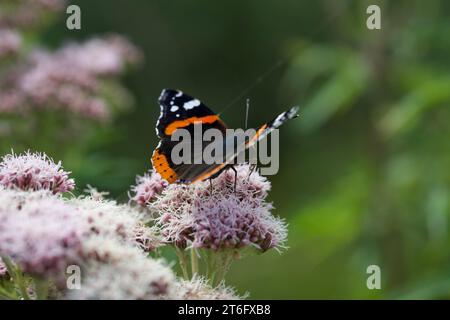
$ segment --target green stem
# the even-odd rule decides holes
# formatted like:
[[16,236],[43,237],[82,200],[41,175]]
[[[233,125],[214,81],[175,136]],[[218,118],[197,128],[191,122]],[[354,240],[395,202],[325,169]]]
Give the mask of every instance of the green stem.
[[210,252],[209,257],[210,257],[209,261],[210,269],[210,284],[213,288],[216,278],[220,272],[219,273],[218,267],[220,264],[220,262],[218,262],[219,258],[218,253]]
[[7,299],[16,300],[18,299],[18,296],[11,292],[6,291],[6,290],[1,287],[0,288],[0,297],[3,297]]
[[219,257],[218,262],[216,265],[217,273],[216,275],[217,277],[211,281],[212,286],[215,287],[219,286],[223,280],[224,280],[226,275],[230,268],[233,259],[233,255],[229,252],[225,252],[223,253],[219,253]]
[[47,300],[48,298],[49,285],[48,282],[43,279],[38,278],[40,279],[35,279],[35,283],[36,297],[37,300]]
[[19,267],[14,266],[13,262],[7,257],[2,257],[2,259],[7,268],[8,272],[13,280],[14,282],[17,286],[23,299],[26,300],[30,300],[27,289],[24,276]]
[[187,258],[185,252],[177,247],[175,247],[177,256],[178,256],[179,264],[183,274],[183,277],[187,280],[189,280],[188,268],[187,263]]
[[26,284],[26,280],[23,274],[20,269],[17,269],[16,272],[16,276],[15,280],[18,286],[18,287],[23,299],[25,300],[29,300],[31,299],[29,295],[28,296],[28,292]]
[[191,265],[192,277],[193,277],[199,273],[198,257],[197,254],[196,250],[193,247],[191,250]]

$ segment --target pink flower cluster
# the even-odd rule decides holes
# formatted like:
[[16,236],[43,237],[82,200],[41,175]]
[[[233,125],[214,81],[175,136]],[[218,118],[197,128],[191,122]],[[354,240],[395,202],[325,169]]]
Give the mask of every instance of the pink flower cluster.
[[[106,78],[117,76],[124,71],[126,66],[137,62],[140,58],[140,52],[130,43],[125,39],[115,34],[102,39],[98,38],[90,40],[83,44],[70,43],[55,52],[50,52],[43,50],[33,51],[26,61],[12,70],[0,85],[1,92],[0,97],[0,112],[23,112],[30,109],[62,109],[89,118],[102,121],[108,119],[110,115],[108,104],[103,96],[103,88]],[[117,90],[112,94],[121,94]]]
[[213,289],[206,279],[201,277],[196,276],[189,280],[180,280],[177,284],[176,291],[178,296],[177,299],[180,300],[238,300],[246,298],[249,295],[245,294],[241,298],[233,288],[225,286],[223,283]]
[[[21,155],[11,154],[4,156],[0,166],[0,256],[8,256],[27,273],[47,276],[61,274],[63,268],[70,264],[80,264],[90,260],[104,261],[106,255],[108,262],[115,250],[125,250],[122,248],[134,248],[143,254],[158,247],[161,242],[156,234],[155,228],[146,226],[146,214],[127,205],[120,205],[115,202],[91,196],[66,199],[60,197],[59,193],[73,189],[74,181],[68,178],[68,173],[62,170],[60,163],[56,164],[44,154],[28,153]],[[100,246],[111,243],[115,244],[110,249]],[[1,271],[5,267],[1,262]],[[92,245],[94,238],[97,245]]]
[[145,207],[147,205],[156,198],[156,196],[162,192],[164,188],[168,186],[168,183],[156,172],[151,171],[143,176],[137,176],[136,181],[136,185],[131,187],[131,193],[129,196],[131,201],[136,203],[141,206]]
[[85,269],[84,278],[81,290],[71,290],[68,294],[67,299],[84,300],[118,300],[169,299],[178,298],[174,291],[176,283],[174,275],[170,268],[161,261],[151,259],[144,255],[135,248],[117,245],[114,241],[94,238],[85,245],[88,252],[93,252],[97,255],[94,260],[87,264]]
[[80,218],[75,211],[55,197],[43,195],[30,198],[24,195],[22,199],[17,199],[20,205],[17,209],[13,207],[17,202],[11,200],[15,191],[6,192],[2,190],[0,210],[0,253],[10,258],[21,266],[22,270],[31,274],[45,275],[52,274],[60,274],[68,264],[79,263],[78,251],[81,245],[82,235],[80,224]]
[[66,0],[2,0],[0,4],[0,28],[6,28],[31,29],[42,23],[43,17],[49,13],[60,11],[63,9],[67,2]]
[[196,248],[205,248],[215,250],[221,250],[229,248],[239,248],[250,246],[262,251],[283,246],[287,236],[287,228],[285,222],[281,219],[273,216],[270,212],[272,208],[271,204],[265,201],[271,184],[256,172],[252,173],[248,165],[236,166],[237,171],[236,190],[234,190],[234,172],[230,170],[222,173],[217,179],[213,180],[212,193],[210,190],[209,181],[189,186],[172,184],[165,188],[155,201],[148,204],[149,208],[158,215],[157,224],[165,241],[182,248],[189,246]]
[[68,192],[73,190],[75,186],[74,180],[69,177],[70,172],[64,171],[60,162],[56,163],[45,154],[25,152],[27,153],[17,155],[13,153],[5,156],[1,159],[0,166],[0,186],[7,188],[17,188],[23,190],[49,190],[54,194]]
[[77,208],[87,231],[87,235],[92,236],[98,236],[106,238],[113,238],[122,243],[137,247],[146,252],[155,250],[161,243],[161,242],[154,227],[150,227],[145,224],[148,219],[145,214],[127,205],[121,205],[112,200],[96,199],[91,196],[87,197],[80,197],[67,200],[66,202]]
[[[33,296],[33,282],[31,278],[50,281],[55,284],[55,296],[73,299],[239,299],[235,291],[221,283],[215,288],[204,279],[196,276],[189,281],[180,281],[163,261],[150,258],[147,253],[162,244],[159,232],[163,233],[166,243],[182,235],[186,238],[180,241],[190,242],[193,247],[203,247],[215,250],[253,245],[262,250],[281,245],[283,241],[284,223],[269,215],[270,205],[263,202],[271,185],[258,174],[238,183],[236,193],[226,172],[218,179],[212,196],[204,185],[194,187],[168,186],[157,174],[149,174],[137,181],[146,184],[149,189],[145,191],[146,198],[141,201],[153,209],[157,208],[167,201],[178,210],[165,215],[158,220],[159,226],[147,226],[152,219],[147,210],[104,199],[103,194],[91,188],[91,194],[84,197],[65,198],[47,186],[53,185],[53,174],[41,176],[34,187],[3,186],[0,182],[0,257],[7,257],[25,273],[25,283]],[[23,172],[44,172],[51,166],[54,173],[62,170],[60,164],[56,165],[44,154],[27,154],[17,156],[13,154],[3,157],[0,168],[17,177],[23,168],[28,168]],[[66,291],[64,274],[68,265],[78,265],[83,271],[82,290]],[[6,266],[0,258],[0,277],[9,277]],[[249,173],[248,166],[238,167],[240,179]]]
[[20,34],[18,32],[8,29],[0,29],[0,60],[6,57],[12,56],[18,52],[19,52],[22,43],[22,39]]

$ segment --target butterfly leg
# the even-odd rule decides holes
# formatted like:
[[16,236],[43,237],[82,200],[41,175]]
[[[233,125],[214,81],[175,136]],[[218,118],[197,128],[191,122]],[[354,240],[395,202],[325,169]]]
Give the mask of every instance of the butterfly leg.
[[256,171],[257,166],[256,164],[252,164],[251,166],[250,164],[250,171],[247,177],[248,178],[250,178],[251,174]]
[[233,170],[235,175],[234,184],[234,192],[236,193],[237,177],[237,171],[234,166],[230,166],[230,170],[231,169]]
[[209,179],[210,183],[210,195],[212,195],[213,191],[212,179],[211,178]]

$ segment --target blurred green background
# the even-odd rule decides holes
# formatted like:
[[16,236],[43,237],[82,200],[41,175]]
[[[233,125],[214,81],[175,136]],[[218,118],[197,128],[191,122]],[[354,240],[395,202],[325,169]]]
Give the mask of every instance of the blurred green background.
[[[65,13],[42,36],[42,42],[49,47],[57,47],[69,39],[83,40],[95,35],[113,32],[125,35],[143,51],[145,63],[126,75],[124,82],[134,98],[134,107],[121,112],[110,125],[98,129],[83,147],[68,154],[58,154],[58,150],[46,150],[56,159],[63,159],[66,168],[72,170],[79,188],[89,183],[123,201],[127,201],[127,192],[135,177],[151,167],[150,158],[157,141],[154,129],[159,112],[157,98],[163,88],[178,88],[199,98],[218,113],[232,103],[221,115],[230,127],[243,127],[245,118],[245,99],[251,100],[249,125],[257,126],[293,105],[301,105],[301,117],[285,125],[280,132],[280,172],[270,178],[274,187],[270,197],[276,208],[273,212],[289,221],[289,249],[280,255],[275,252],[247,258],[235,263],[227,281],[241,292],[249,291],[252,298],[300,299],[311,298],[426,298],[450,298],[450,240],[449,236],[450,194],[450,18],[450,2],[443,0],[362,1],[238,0],[218,1],[196,0],[83,0],[74,2],[82,9],[82,31],[69,31],[65,26]],[[382,30],[368,30],[366,9],[371,3],[381,6]],[[381,266],[382,290],[368,290],[366,268],[373,264]]]

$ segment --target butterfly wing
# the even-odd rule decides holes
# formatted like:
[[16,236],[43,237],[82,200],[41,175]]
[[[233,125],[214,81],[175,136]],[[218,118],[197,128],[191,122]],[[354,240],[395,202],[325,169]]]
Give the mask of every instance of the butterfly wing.
[[[299,107],[294,107],[282,113],[272,120],[258,128],[253,136],[244,143],[246,144],[237,147],[235,152],[228,155],[224,163],[220,164],[199,176],[193,182],[201,181],[218,175],[223,170],[234,163],[235,159],[239,153],[252,147],[254,144],[263,139],[274,130],[278,128],[282,125],[287,121],[298,116]],[[231,142],[228,138],[225,142],[226,145]]]
[[201,122],[206,124],[219,123],[226,128],[226,127],[216,114],[199,100],[188,95],[178,90],[168,89],[164,89],[161,94],[158,101],[160,105],[160,116],[157,122],[156,128],[157,134],[160,138],[170,137],[175,130],[179,128],[187,127],[195,122]]
[[246,144],[246,150],[252,146],[259,141],[263,139],[274,130],[278,128],[282,125],[287,121],[294,118],[298,117],[299,106],[296,106],[280,114],[275,118],[269,122],[261,126],[257,129],[256,133]]
[[[179,142],[171,140],[171,135],[178,129],[183,128],[189,131],[192,137],[202,139],[203,133],[201,137],[195,137],[194,132],[194,123],[202,123],[202,133],[209,128],[214,128],[219,129],[225,136],[226,125],[218,116],[199,100],[188,95],[178,90],[168,89],[164,89],[159,97],[159,101],[161,112],[156,127],[156,131],[161,140],[152,157],[153,168],[165,179],[170,183],[176,182],[181,183],[190,183],[197,179],[198,177],[220,165],[214,164],[174,164],[171,159],[171,153],[174,146]],[[202,141],[203,148],[207,142]]]

